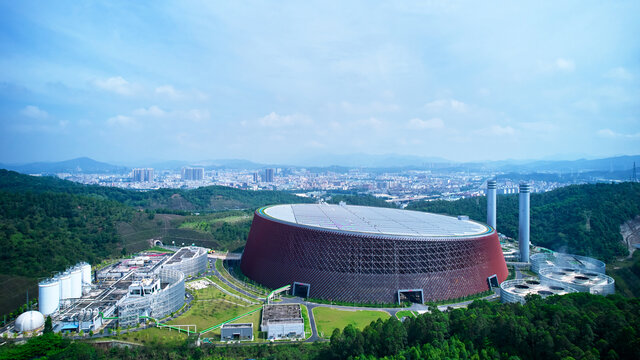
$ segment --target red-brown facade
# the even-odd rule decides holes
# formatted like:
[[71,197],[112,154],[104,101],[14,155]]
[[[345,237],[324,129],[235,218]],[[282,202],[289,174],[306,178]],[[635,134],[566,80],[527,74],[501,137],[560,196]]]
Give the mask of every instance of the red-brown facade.
[[481,236],[471,237],[418,237],[381,235],[314,228],[276,220],[265,215],[259,209],[255,214],[241,263],[241,268],[244,274],[255,281],[271,288],[277,288],[295,282],[309,284],[309,297],[352,302],[374,303],[391,303],[397,301],[397,291],[407,289],[422,289],[425,301],[442,300],[471,295],[488,289],[487,277],[496,274],[500,282],[506,280],[508,271],[495,230]]

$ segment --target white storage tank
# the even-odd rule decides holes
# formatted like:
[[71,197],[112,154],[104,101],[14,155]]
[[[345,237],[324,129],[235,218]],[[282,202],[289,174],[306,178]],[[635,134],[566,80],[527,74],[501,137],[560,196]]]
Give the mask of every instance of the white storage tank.
[[62,300],[71,298],[71,276],[69,272],[64,272],[58,276],[60,284],[60,299]]
[[76,266],[70,270],[71,282],[71,293],[70,297],[73,298],[81,298],[82,294],[82,271],[80,267]]
[[91,268],[90,264],[86,263],[81,263],[80,265],[82,273],[82,283],[85,284],[90,284],[91,282]]
[[45,315],[49,315],[55,312],[59,309],[60,299],[60,281],[56,278],[45,280],[39,283],[39,296],[38,300],[39,306],[39,311]]

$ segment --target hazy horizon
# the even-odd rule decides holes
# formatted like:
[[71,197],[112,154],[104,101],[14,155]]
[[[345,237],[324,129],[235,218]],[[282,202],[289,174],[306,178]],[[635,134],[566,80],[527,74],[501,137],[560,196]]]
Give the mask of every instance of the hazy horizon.
[[599,158],[640,153],[640,44],[636,38],[640,30],[640,2],[628,1],[609,3],[585,2],[497,3],[492,7],[472,2],[422,2],[394,4],[368,2],[262,3],[155,2],[150,4],[123,2],[23,2],[1,2],[0,115],[0,163],[17,163],[66,160],[84,156],[109,163],[175,160],[240,159],[269,164],[297,164],[313,158],[359,154],[437,157],[459,162],[471,161]]

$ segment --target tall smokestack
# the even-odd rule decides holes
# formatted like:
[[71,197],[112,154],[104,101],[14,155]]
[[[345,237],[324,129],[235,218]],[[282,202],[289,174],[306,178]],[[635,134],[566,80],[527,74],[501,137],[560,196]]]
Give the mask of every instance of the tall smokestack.
[[529,262],[530,231],[530,194],[531,186],[528,184],[524,183],[519,185],[519,240],[520,262]]
[[497,180],[489,180],[487,184],[487,224],[496,229],[496,204]]

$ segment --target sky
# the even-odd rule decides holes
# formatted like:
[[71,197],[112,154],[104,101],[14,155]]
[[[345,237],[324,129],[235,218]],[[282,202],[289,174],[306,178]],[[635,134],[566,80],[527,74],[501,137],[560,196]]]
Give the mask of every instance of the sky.
[[453,1],[380,2],[374,1],[234,1],[0,1],[0,163],[58,161],[84,156],[112,163],[159,160],[245,159],[267,163],[304,163],[306,159],[342,154],[393,154],[440,157],[456,161],[591,158],[640,153],[640,1],[507,1],[503,2]]

